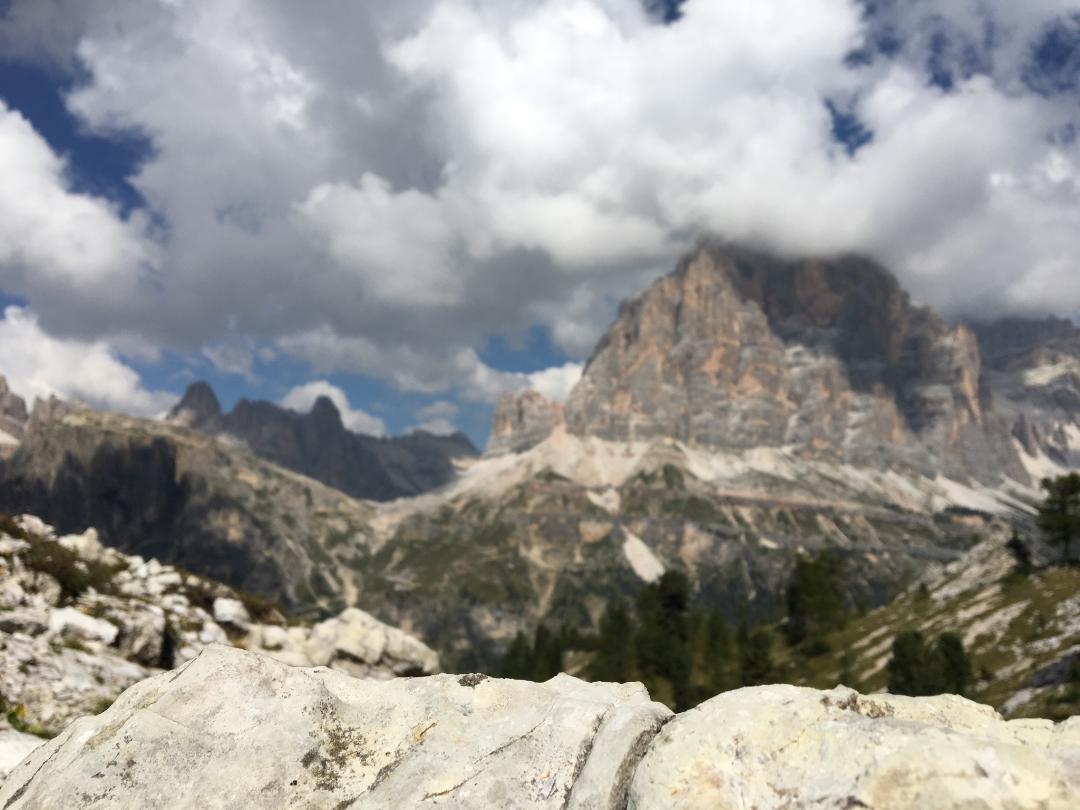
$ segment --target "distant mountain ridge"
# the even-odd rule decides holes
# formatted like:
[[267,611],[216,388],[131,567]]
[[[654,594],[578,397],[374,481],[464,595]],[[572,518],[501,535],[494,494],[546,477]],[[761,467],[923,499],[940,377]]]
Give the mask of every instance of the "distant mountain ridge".
[[357,498],[382,501],[424,493],[447,483],[455,473],[454,459],[476,457],[477,450],[462,432],[442,437],[421,430],[399,437],[381,438],[356,433],[347,429],[336,406],[325,396],[318,397],[309,413],[301,414],[269,402],[241,399],[231,412],[224,412],[211,386],[205,382],[195,382],[190,387],[168,417],[203,433],[229,435],[241,441],[256,455],[312,478]]

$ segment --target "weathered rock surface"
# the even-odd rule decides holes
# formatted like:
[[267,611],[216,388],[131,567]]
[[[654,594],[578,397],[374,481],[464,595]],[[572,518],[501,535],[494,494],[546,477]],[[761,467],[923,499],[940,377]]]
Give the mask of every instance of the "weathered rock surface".
[[841,686],[828,692],[782,685],[727,692],[676,718],[657,736],[636,772],[628,806],[634,810],[709,808],[835,808],[868,807],[877,810],[930,810],[960,807],[1074,809],[1080,790],[1080,716],[1056,725],[1048,720],[1003,721],[992,709],[952,695],[922,698],[880,695],[862,696]]
[[99,711],[126,688],[155,672],[186,663],[212,643],[234,643],[298,666],[325,666],[376,679],[439,672],[438,655],[418,640],[354,607],[320,623],[286,626],[278,611],[256,600],[249,608],[230,588],[152,560],[130,557],[101,545],[93,529],[79,535],[57,537],[52,528],[37,519],[24,516],[8,527],[17,537],[0,530],[0,694],[28,725],[57,733],[76,717]]
[[549,436],[557,426],[563,422],[563,410],[561,405],[548,400],[536,391],[529,390],[519,393],[504,393],[500,398],[493,417],[491,436],[485,450],[486,456],[521,452],[537,445]]
[[575,434],[625,441],[671,437],[692,445],[727,449],[785,447],[806,458],[839,461],[875,467],[895,466],[923,473],[997,481],[1003,473],[1027,483],[1028,474],[1012,443],[1009,423],[995,414],[983,397],[981,361],[976,338],[966,326],[949,327],[928,308],[915,307],[888,271],[862,259],[788,261],[728,245],[704,244],[640,297],[623,305],[616,321],[595,350],[566,405],[567,428]]
[[359,680],[325,669],[293,669],[259,655],[213,645],[181,670],[152,678],[130,689],[104,714],[80,720],[21,764],[0,789],[0,804],[8,808],[83,807],[307,807],[614,808],[623,806],[634,764],[670,712],[652,701],[640,685],[588,684],[563,675],[543,684],[488,679],[481,676],[441,676],[380,682]]
[[23,436],[28,418],[28,414],[25,401],[20,397],[11,391],[5,378],[0,374],[0,457],[10,452]]
[[52,399],[37,404],[24,438],[11,458],[0,461],[0,511],[37,514],[65,533],[80,532],[94,525],[108,544],[128,554],[160,560],[281,603],[286,609],[330,615],[358,602],[357,572],[369,550],[371,506],[320,483],[251,455],[232,438],[207,436],[178,424],[94,411]]
[[33,751],[45,743],[42,738],[15,730],[4,720],[0,718],[0,780],[6,779],[9,773]]
[[1072,810],[1080,787],[1080,716],[1058,724],[1040,720],[1004,721],[993,710],[958,697],[910,698],[882,695],[864,696],[843,687],[825,691],[781,685],[748,688],[726,693],[678,717],[651,700],[640,684],[588,684],[563,674],[541,684],[468,675],[374,681],[357,679],[321,668],[294,668],[257,654],[213,644],[178,671],[155,676],[132,687],[102,714],[77,720],[57,738],[31,752],[0,787],[0,804],[6,808],[235,807],[380,808],[385,807],[667,809],[672,808],[874,808],[878,810],[969,808]]
[[208,434],[225,434],[240,440],[254,453],[286,468],[303,474],[355,497],[382,501],[422,493],[444,485],[455,473],[455,460],[474,457],[478,452],[462,432],[443,437],[419,430],[401,437],[380,438],[356,433],[346,428],[336,407],[328,397],[319,397],[308,414],[297,413],[269,402],[240,400],[231,412],[223,412],[211,387],[205,381],[191,384],[171,415],[174,420]]

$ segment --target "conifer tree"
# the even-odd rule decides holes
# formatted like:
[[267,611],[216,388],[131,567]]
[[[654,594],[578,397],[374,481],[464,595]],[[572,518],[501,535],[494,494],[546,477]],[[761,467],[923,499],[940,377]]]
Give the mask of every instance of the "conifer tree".
[[1068,564],[1072,562],[1072,543],[1080,537],[1080,473],[1071,473],[1064,476],[1044,479],[1041,483],[1042,488],[1046,493],[1046,497],[1038,512],[1038,524],[1050,542],[1062,546],[1064,563]]

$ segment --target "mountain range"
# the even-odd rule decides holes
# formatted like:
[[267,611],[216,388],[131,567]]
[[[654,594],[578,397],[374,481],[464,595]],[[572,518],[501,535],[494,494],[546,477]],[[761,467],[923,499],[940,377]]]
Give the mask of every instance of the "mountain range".
[[1039,479],[1080,463],[1080,329],[1060,319],[952,323],[912,301],[889,271],[863,258],[793,259],[707,240],[637,298],[623,304],[564,406],[527,391],[502,397],[484,456],[475,459],[464,436],[375,439],[348,433],[328,399],[305,415],[245,400],[225,415],[208,385],[193,385],[167,421],[144,420],[92,412],[67,403],[40,403],[7,434],[20,442],[0,464],[0,509],[36,512],[65,533],[96,525],[106,542],[279,600],[288,611],[326,615],[354,604],[425,639],[452,669],[487,669],[516,633],[544,622],[594,627],[607,604],[674,568],[688,573],[701,605],[752,621],[774,618],[795,558],[828,546],[844,555],[852,599],[868,607],[884,604],[930,567],[956,560],[983,538],[1015,527],[1031,532]]
[[477,450],[462,432],[442,436],[419,430],[401,437],[381,438],[356,433],[347,429],[336,406],[328,397],[319,396],[308,414],[302,414],[265,401],[240,400],[230,412],[224,412],[212,388],[205,381],[191,384],[168,417],[205,433],[227,435],[240,440],[253,452],[261,457],[338,489],[354,497],[380,501],[418,494],[446,484],[455,474],[455,460],[476,457]]

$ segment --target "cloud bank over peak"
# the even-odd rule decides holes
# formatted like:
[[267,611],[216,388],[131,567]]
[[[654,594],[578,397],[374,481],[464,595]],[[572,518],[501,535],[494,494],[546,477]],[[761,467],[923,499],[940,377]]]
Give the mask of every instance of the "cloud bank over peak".
[[280,403],[283,407],[302,413],[309,413],[318,398],[326,397],[334,404],[340,414],[345,427],[354,432],[379,437],[387,435],[386,425],[383,420],[364,411],[352,407],[345,392],[340,388],[324,380],[317,380],[292,388],[282,399]]
[[[243,371],[220,347],[239,346],[301,360],[319,375],[338,372],[376,375],[403,390],[492,401],[500,391],[531,384],[525,375],[489,367],[477,353],[491,335],[516,336],[540,326],[571,361],[585,357],[622,296],[635,293],[705,232],[796,253],[862,252],[886,262],[918,298],[954,314],[1080,310],[1080,145],[1080,86],[1068,79],[1069,48],[1046,45],[1053,30],[1080,39],[1073,0],[916,2],[686,0],[676,23],[661,26],[639,0],[409,0],[389,6],[333,2],[312,7],[278,0],[205,0],[148,4],[129,0],[96,7],[73,0],[14,0],[0,24],[0,41],[11,53],[83,76],[66,101],[84,127],[98,133],[136,132],[153,146],[130,180],[148,206],[125,219],[107,201],[73,193],[64,178],[63,162],[18,114],[0,107],[0,158],[32,192],[33,205],[0,191],[0,207],[33,218],[28,226],[0,229],[0,287],[29,301],[44,328],[92,341],[135,335],[154,349],[201,353]],[[530,381],[563,397],[576,365]]]
[[99,341],[89,342],[51,337],[41,329],[36,314],[24,308],[9,305],[3,312],[3,318],[0,322],[0,368],[12,389],[31,403],[37,398],[46,399],[54,395],[64,399],[75,399],[94,407],[142,416],[157,416],[166,412],[177,400],[174,394],[144,388],[136,371],[127,365],[104,343]]

